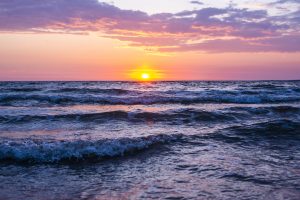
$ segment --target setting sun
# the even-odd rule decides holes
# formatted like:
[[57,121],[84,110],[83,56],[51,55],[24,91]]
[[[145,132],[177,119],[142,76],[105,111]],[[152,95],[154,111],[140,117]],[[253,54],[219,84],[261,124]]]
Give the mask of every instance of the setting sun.
[[151,68],[147,66],[144,66],[137,68],[130,71],[128,74],[129,75],[131,79],[139,81],[154,81],[161,80],[163,76],[163,74],[162,70],[154,69],[152,66]]
[[147,73],[143,73],[142,72],[141,77],[143,80],[148,80],[150,77],[151,76]]

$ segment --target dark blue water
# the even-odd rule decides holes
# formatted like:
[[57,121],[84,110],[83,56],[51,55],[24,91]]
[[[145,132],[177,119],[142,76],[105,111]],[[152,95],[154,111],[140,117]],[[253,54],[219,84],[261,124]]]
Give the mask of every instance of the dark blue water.
[[257,82],[163,82],[143,83],[121,82],[0,82],[0,199],[223,199],[300,199],[300,81],[261,81]]

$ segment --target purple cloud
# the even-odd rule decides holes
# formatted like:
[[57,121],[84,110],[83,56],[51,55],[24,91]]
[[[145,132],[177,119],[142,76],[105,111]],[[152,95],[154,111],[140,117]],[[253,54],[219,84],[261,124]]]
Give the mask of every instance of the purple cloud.
[[273,4],[277,4],[290,3],[300,3],[300,0],[277,0],[277,1],[270,3]]
[[159,49],[160,51],[167,52],[190,51],[200,51],[213,53],[234,52],[273,52],[275,48],[278,52],[296,52],[300,51],[300,46],[295,44],[299,44],[300,36],[297,36],[282,36],[274,38],[255,39],[250,41],[239,39],[222,39],[208,40],[204,42],[191,44],[184,44],[180,46],[174,47],[163,47]]
[[190,1],[191,4],[203,5],[205,4],[199,1]]
[[123,10],[114,6],[94,0],[2,0],[0,3],[0,31],[5,32],[35,32],[44,31],[49,32],[78,33],[99,32],[105,37],[126,41],[132,46],[139,46],[152,49],[156,49],[160,51],[195,51],[218,52],[262,52],[266,51],[283,52],[295,52],[300,51],[299,47],[300,40],[299,11],[282,16],[270,16],[266,10],[253,10],[237,8],[231,6],[226,8],[206,8],[173,14],[169,13],[161,13],[153,15],[138,11],[127,10]]
[[[38,0],[2,0],[0,3],[0,29],[5,31],[16,30],[24,31],[25,30],[29,30],[37,28],[45,28],[57,24],[65,24],[67,27],[69,24],[71,29],[74,21],[78,21],[86,22],[85,26],[86,30],[94,29],[98,27],[97,21],[106,21],[110,22],[117,21],[128,21],[134,23],[147,20],[148,16],[145,13],[137,11],[123,10],[105,3],[101,3],[96,0]],[[72,28],[75,30],[78,28],[74,27]]]

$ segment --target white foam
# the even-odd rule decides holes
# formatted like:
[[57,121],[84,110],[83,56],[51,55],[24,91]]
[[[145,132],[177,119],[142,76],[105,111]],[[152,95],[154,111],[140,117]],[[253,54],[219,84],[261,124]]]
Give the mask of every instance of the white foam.
[[154,135],[145,137],[133,138],[107,139],[92,141],[81,140],[73,141],[44,141],[28,139],[22,140],[2,140],[0,143],[0,160],[27,161],[42,163],[55,163],[64,160],[66,161],[83,160],[91,158],[95,159],[99,159],[106,157],[122,156],[126,153],[149,148],[152,145],[160,143],[165,143],[178,137],[178,135],[164,135]]

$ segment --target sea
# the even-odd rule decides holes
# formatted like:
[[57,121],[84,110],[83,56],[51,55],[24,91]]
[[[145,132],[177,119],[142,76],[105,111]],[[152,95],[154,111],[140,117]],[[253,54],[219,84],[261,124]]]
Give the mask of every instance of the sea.
[[61,200],[82,199],[86,200],[127,199],[167,199],[171,200],[190,199],[233,199],[300,200],[300,81],[174,81],[172,82],[0,82],[0,200]]

